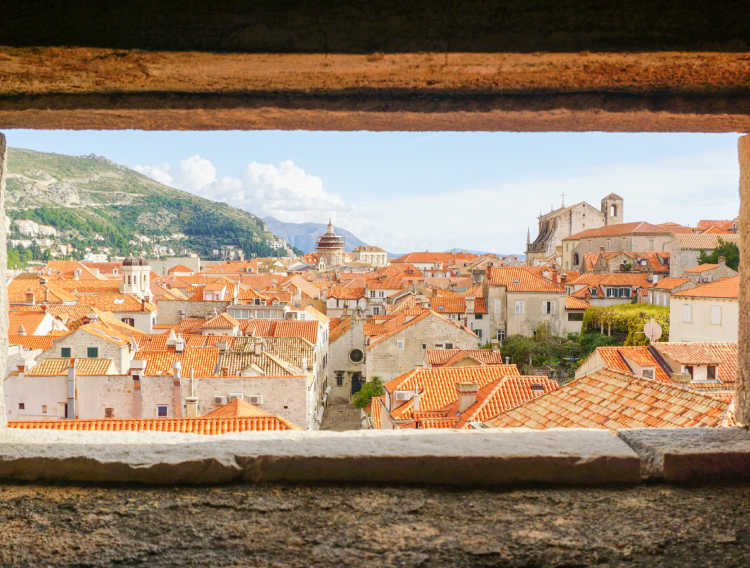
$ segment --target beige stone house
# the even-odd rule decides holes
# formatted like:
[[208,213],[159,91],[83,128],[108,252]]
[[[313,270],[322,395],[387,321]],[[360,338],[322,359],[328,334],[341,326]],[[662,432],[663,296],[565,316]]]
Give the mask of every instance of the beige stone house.
[[552,281],[535,274],[527,267],[488,267],[483,285],[483,296],[487,306],[489,318],[489,337],[500,340],[509,335],[518,334],[532,336],[540,324],[547,324],[551,333],[558,335],[564,334],[569,328],[567,321],[565,307],[566,291],[556,283],[556,272]]
[[702,284],[712,282],[720,278],[734,276],[738,276],[738,272],[726,266],[726,258],[720,257],[717,264],[704,264],[683,270],[683,277],[689,279],[697,284]]
[[363,377],[367,381],[376,375],[386,382],[409,370],[423,366],[425,349],[476,349],[479,345],[479,339],[470,329],[429,309],[416,308],[399,313],[391,322],[383,326],[382,333],[374,333],[368,337],[363,368]]
[[687,277],[684,273],[684,271],[698,266],[698,260],[701,250],[710,255],[721,244],[720,240],[724,242],[737,244],[739,247],[740,239],[740,234],[708,234],[676,234],[674,241],[671,246],[670,276],[675,277]]
[[466,326],[476,334],[480,342],[486,343],[490,335],[489,331],[490,329],[489,316],[484,298],[473,295],[467,296],[437,296],[429,298],[430,306],[432,310]]
[[346,318],[330,333],[329,362],[325,387],[327,398],[326,402],[348,402],[351,396],[360,390],[363,382],[366,342],[366,337],[364,333],[365,319],[363,310],[357,308],[351,316]]
[[130,363],[136,352],[136,344],[134,339],[129,335],[111,329],[99,324],[93,323],[81,326],[68,335],[62,337],[58,340],[48,349],[39,355],[38,361],[49,358],[93,358],[112,359],[117,369],[122,373],[127,373],[130,368]]
[[739,276],[721,278],[714,282],[673,293],[670,299],[670,341],[683,342],[737,342],[738,336],[739,301],[738,299]]
[[696,287],[696,283],[686,278],[676,278],[669,277],[657,280],[648,291],[648,303],[659,306],[669,307],[671,294],[677,292],[684,290],[691,289]]
[[378,268],[387,266],[387,252],[379,247],[368,245],[362,245],[355,248],[352,252],[352,258],[353,262],[361,262],[366,263],[374,267]]

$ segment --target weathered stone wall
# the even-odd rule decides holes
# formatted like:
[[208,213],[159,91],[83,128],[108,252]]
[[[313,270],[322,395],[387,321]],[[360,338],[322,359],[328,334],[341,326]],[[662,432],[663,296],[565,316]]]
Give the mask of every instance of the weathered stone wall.
[[[67,404],[67,376],[51,377],[28,377],[10,376],[4,382],[4,405],[7,405],[7,420],[24,420],[57,419],[59,414],[59,406]],[[24,404],[24,409],[19,408],[20,403]],[[47,413],[43,412],[46,405]]]
[[176,300],[161,300],[158,304],[158,310],[157,323],[162,324],[175,324],[179,323],[181,318],[179,310],[185,310],[185,317],[207,318],[211,318],[218,314],[225,312],[227,307],[233,302],[229,301],[198,301]]
[[[364,360],[360,363],[353,363],[350,358],[350,354],[353,349],[360,349],[366,354],[362,320],[352,319],[349,330],[329,346],[329,355],[330,359],[327,372],[327,386],[332,388],[329,397],[329,402],[348,402],[351,392],[351,381],[353,373],[360,373],[364,378],[363,367]],[[337,387],[336,375],[339,371],[344,377],[343,384]]]
[[[114,375],[110,376],[77,376],[77,411],[79,419],[105,419],[105,408],[113,408],[113,418],[132,418],[134,405],[133,378],[129,375]],[[143,402],[141,417],[150,419],[152,416],[143,412]]]
[[[739,422],[746,425],[750,424],[750,274],[745,261],[740,267],[739,314],[738,319],[739,351],[738,356],[736,394],[737,418]],[[746,135],[739,139],[738,145],[740,169],[740,181],[739,185],[741,202],[740,216],[741,252],[747,253],[750,249],[750,136]]]
[[62,347],[71,347],[71,352],[70,356],[74,358],[87,358],[87,351],[88,347],[98,347],[98,358],[103,358],[112,359],[119,372],[124,374],[128,372],[130,368],[130,362],[135,353],[130,350],[130,344],[122,346],[116,345],[110,342],[83,331],[77,331],[62,338],[53,346],[38,357],[38,361],[48,358],[58,358],[62,356],[61,351]]
[[[0,288],[0,361],[7,362],[8,348],[8,303],[6,283],[7,255],[7,251],[5,246],[0,246],[0,281],[3,285]],[[7,154],[6,139],[4,135],[0,132],[0,212],[4,213],[4,203],[6,182],[7,164]],[[2,381],[0,381],[0,428],[4,427],[6,423],[5,401],[4,401]],[[5,242],[6,236],[6,228],[4,222],[0,224],[0,232],[1,242]]]

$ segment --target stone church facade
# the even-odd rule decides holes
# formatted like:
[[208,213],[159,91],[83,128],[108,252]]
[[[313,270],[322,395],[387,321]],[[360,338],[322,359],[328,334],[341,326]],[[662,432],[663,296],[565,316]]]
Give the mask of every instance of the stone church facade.
[[563,239],[584,230],[598,228],[605,226],[623,223],[624,213],[624,199],[617,195],[612,193],[602,199],[600,210],[584,202],[567,207],[562,207],[547,214],[539,215],[539,233],[534,242],[530,242],[530,235],[527,236],[527,247],[526,252],[527,264],[531,266],[556,265],[561,268],[561,259],[563,251]]

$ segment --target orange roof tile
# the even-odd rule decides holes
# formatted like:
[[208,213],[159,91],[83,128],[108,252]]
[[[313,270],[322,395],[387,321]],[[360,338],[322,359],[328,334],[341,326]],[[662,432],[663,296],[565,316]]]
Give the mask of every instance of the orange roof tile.
[[241,326],[238,320],[226,313],[223,313],[205,322],[201,327],[204,328],[235,328]]
[[38,311],[11,311],[9,314],[9,324],[8,329],[10,333],[17,334],[22,325],[27,335],[31,335],[34,334],[46,315],[45,313]]
[[[473,367],[453,367],[417,368],[390,381],[384,386],[388,394],[396,390],[413,390],[417,388],[421,391],[420,402],[420,411],[427,410],[438,410],[446,406],[458,398],[456,391],[456,383],[470,381],[477,382],[480,388],[503,377],[511,375],[519,376],[519,372],[515,365],[486,365]],[[391,411],[391,415],[397,420],[412,419],[413,407],[411,401]]]
[[630,223],[624,223],[604,226],[599,228],[589,229],[570,236],[562,240],[579,240],[585,238],[603,237],[636,234],[664,234],[669,235],[670,231],[664,228],[645,222],[634,222]]
[[490,285],[497,286],[505,286],[508,292],[552,292],[565,293],[565,289],[555,285],[551,282],[541,276],[538,276],[523,267],[487,267],[487,277]]
[[740,239],[740,235],[736,234],[725,234],[721,235],[709,234],[676,234],[675,239],[682,249],[701,250],[713,250],[719,246],[719,239],[739,245]]
[[632,370],[623,356],[644,367],[655,367],[655,378],[659,380],[671,382],[670,375],[662,367],[660,363],[652,354],[648,346],[610,346],[606,347],[597,347],[596,353],[600,355],[604,361],[606,366],[612,369],[631,373]]
[[589,303],[577,297],[571,296],[566,296],[566,302],[565,308],[568,310],[583,310],[587,309],[591,307]]
[[195,271],[181,264],[178,265],[173,267],[168,270],[168,273],[179,272],[185,272],[194,273]]
[[206,417],[190,418],[121,419],[114,418],[110,419],[88,420],[83,419],[63,420],[9,421],[7,427],[21,429],[39,429],[69,431],[150,431],[207,435],[214,435],[250,431],[273,431],[300,430],[302,429],[278,416],[269,415],[260,417],[245,417],[211,418]]
[[499,351],[494,351],[490,349],[457,349],[429,349],[425,350],[425,361],[430,365],[437,367],[445,365],[452,361],[458,355],[465,354],[472,357],[485,365],[502,365],[504,362],[502,355]]
[[342,287],[338,286],[339,287],[332,287],[329,292],[328,296],[329,298],[344,299],[350,299],[354,300],[365,297],[365,289],[360,287],[350,287],[346,286]]
[[643,378],[624,372],[606,368],[575,380],[557,390],[511,409],[486,422],[489,427],[523,427],[535,429],[543,429],[555,427],[580,427],[606,429],[613,431],[623,428],[721,426],[727,413],[728,403],[688,389],[661,381]]
[[712,363],[719,363],[717,371],[719,380],[723,383],[734,383],[736,379],[736,372],[738,357],[738,344],[734,342],[697,342],[693,343],[673,342],[658,342],[653,344],[653,349],[681,364],[691,365],[706,365]]
[[739,276],[734,276],[730,277],[725,277],[710,283],[705,284],[694,288],[673,293],[672,297],[708,298],[727,299],[738,299],[739,280]]
[[678,287],[692,281],[684,278],[678,278],[668,277],[660,280],[653,287],[653,289],[658,290],[671,290]]
[[159,376],[173,376],[173,364],[178,361],[182,364],[182,376],[190,376],[192,371],[195,377],[203,378],[215,376],[219,355],[218,349],[214,347],[185,347],[183,354],[175,353],[174,349],[154,351],[141,350],[136,353],[135,360],[145,360],[147,364],[144,375]]
[[43,352],[50,348],[57,337],[47,336],[30,336],[32,335],[22,336],[13,334],[9,336],[9,345],[20,345],[24,348],[31,350],[41,349]]
[[733,220],[699,220],[696,228],[701,231],[707,230],[713,227],[718,227],[727,230],[731,229],[733,226]]
[[143,301],[130,294],[101,294],[94,296],[84,296],[80,297],[78,305],[84,305],[94,307],[102,311],[115,312],[152,312],[158,310],[155,305]]

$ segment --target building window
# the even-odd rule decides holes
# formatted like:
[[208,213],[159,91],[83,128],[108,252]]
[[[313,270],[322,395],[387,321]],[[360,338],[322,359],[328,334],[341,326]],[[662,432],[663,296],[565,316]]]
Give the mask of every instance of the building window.
[[522,300],[519,300],[515,301],[515,313],[516,315],[520,315],[524,314],[524,301]]
[[652,250],[654,249],[654,241],[655,240],[651,239],[649,241],[649,249]]
[[425,350],[427,349],[427,344],[422,344],[422,349]]
[[654,369],[650,368],[644,368],[642,371],[642,375],[647,378],[652,379],[654,378]]
[[547,301],[542,301],[542,306],[541,310],[543,315],[550,315],[555,314],[555,302]]
[[341,373],[337,373],[336,376],[336,386],[343,386],[343,379],[344,381],[343,374]]
[[157,417],[167,417],[168,413],[168,406],[166,405],[157,405]]
[[573,266],[578,266],[579,264],[579,257],[578,253],[575,253],[573,256]]
[[568,321],[583,321],[584,315],[583,313],[569,313],[568,316]]
[[47,405],[42,405],[42,413],[47,413]]
[[404,341],[402,340],[397,340],[397,349],[399,350],[403,350],[404,348]]
[[692,380],[694,372],[694,367],[692,366],[685,366],[685,373],[690,375]]
[[722,322],[722,311],[721,306],[711,306],[710,317],[710,323],[714,325],[720,325]]
[[98,347],[88,347],[87,350],[87,357],[90,358],[98,358]]
[[105,408],[105,418],[113,418],[114,414],[114,409],[112,408]]
[[610,250],[610,242],[609,238],[606,242],[607,251],[608,250]]
[[505,330],[498,330],[497,333],[497,340],[500,342],[502,342],[505,337],[506,333]]
[[475,314],[474,316],[475,320],[479,320],[483,319],[483,314]]
[[474,330],[478,338],[482,339],[482,330],[480,329],[476,329],[478,330]]
[[25,408],[25,403],[19,403],[19,410],[24,410]]
[[710,380],[716,380],[716,367],[714,366],[709,365],[707,369],[707,379]]
[[445,349],[453,349],[453,344],[451,343],[446,343],[445,345]]
[[373,315],[379,315],[380,313],[380,308],[378,307],[373,307]]
[[688,304],[684,304],[682,307],[682,319],[683,323],[691,323],[692,319],[692,313],[691,306]]
[[122,322],[129,326],[134,327],[134,318],[122,318]]
[[375,291],[373,290],[374,291],[370,291],[370,296],[371,298],[375,298]]
[[349,354],[349,358],[351,362],[356,363],[361,363],[364,357],[363,351],[360,349],[352,349]]
[[71,347],[62,347],[61,350],[61,357],[68,358],[72,357],[71,356]]

